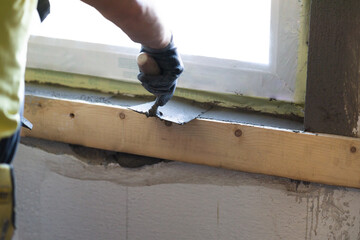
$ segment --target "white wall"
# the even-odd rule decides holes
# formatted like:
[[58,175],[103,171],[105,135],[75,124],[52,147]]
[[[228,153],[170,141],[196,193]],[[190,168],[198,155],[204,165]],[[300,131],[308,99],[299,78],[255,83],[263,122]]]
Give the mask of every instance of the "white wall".
[[18,228],[15,239],[26,240],[84,239],[88,240],[109,239],[222,239],[226,240],[237,239],[253,240],[266,239],[360,239],[360,190],[343,188],[311,184],[307,186],[300,184],[296,189],[296,184],[287,179],[258,175],[175,162],[157,164],[136,169],[125,169],[116,164],[102,165],[95,161],[75,156],[68,145],[48,142],[43,142],[41,147],[47,151],[21,144],[14,164],[15,168],[17,188],[17,222]]

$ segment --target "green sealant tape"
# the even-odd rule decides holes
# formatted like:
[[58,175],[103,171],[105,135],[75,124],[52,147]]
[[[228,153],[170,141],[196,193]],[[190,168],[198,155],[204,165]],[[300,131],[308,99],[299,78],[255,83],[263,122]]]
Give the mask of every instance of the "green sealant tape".
[[302,6],[300,18],[299,40],[298,51],[297,66],[297,70],[295,88],[294,102],[301,104],[305,104],[306,82],[307,77],[308,51],[308,43],[310,27],[310,0],[302,0]]

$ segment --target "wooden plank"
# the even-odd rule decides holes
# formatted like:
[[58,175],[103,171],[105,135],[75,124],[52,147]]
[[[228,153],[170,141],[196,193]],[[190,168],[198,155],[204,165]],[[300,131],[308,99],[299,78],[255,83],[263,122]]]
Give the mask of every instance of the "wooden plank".
[[25,117],[34,123],[33,131],[24,130],[23,135],[104,149],[173,160],[226,168],[250,172],[286,177],[300,180],[360,188],[360,139],[330,135],[303,133],[255,126],[198,119],[183,126],[166,124],[165,122],[139,114],[127,109],[115,106],[99,105],[81,102],[53,99],[31,96],[26,96]]
[[358,124],[359,116],[359,98],[360,90],[359,86],[360,76],[360,0],[349,0],[345,1],[335,0],[313,0],[311,4],[310,29],[308,63],[308,73],[306,94],[305,117],[305,129],[310,131],[335,134],[349,136],[355,136],[359,135],[359,128]]

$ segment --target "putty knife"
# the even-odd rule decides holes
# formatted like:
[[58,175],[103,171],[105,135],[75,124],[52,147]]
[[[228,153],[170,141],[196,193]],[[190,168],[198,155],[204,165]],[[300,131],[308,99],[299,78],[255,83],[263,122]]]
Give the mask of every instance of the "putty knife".
[[[202,106],[191,101],[185,100],[179,100],[170,100],[165,106],[159,107],[155,116],[160,119],[172,122],[178,124],[182,125],[189,122],[194,119],[198,117],[209,110],[211,107]],[[146,114],[149,118],[149,109],[152,108],[156,101],[146,103],[130,107],[128,108],[139,113]]]
[[[143,104],[130,107],[128,108],[142,114],[144,114],[149,117],[156,117],[160,119],[172,122],[178,124],[182,125],[198,117],[210,109],[210,107],[207,107],[196,104],[191,101],[181,100],[183,101],[175,100],[171,100],[165,105],[159,108],[157,100]],[[145,53],[140,53],[137,58],[137,62],[139,67],[141,71],[149,75],[159,75],[161,71],[160,70],[155,60]]]

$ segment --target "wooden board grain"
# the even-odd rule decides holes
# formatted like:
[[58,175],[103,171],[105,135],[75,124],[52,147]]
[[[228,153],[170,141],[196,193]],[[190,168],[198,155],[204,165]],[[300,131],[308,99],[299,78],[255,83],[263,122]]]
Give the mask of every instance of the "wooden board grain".
[[360,188],[360,139],[319,134],[312,134],[248,125],[198,119],[182,126],[168,123],[136,113],[128,109],[111,105],[99,105],[82,102],[26,96],[25,115],[34,125],[33,131],[23,130],[23,135],[97,148],[186,162],[226,168],[255,173],[259,173],[290,178],[300,180]]
[[359,86],[360,76],[360,0],[337,1],[331,0],[315,0],[311,2],[310,26],[308,64],[308,72],[306,94],[305,117],[305,129],[310,131],[341,135],[346,136],[355,136],[359,135],[359,128],[358,124],[359,116],[359,100],[360,90]]

